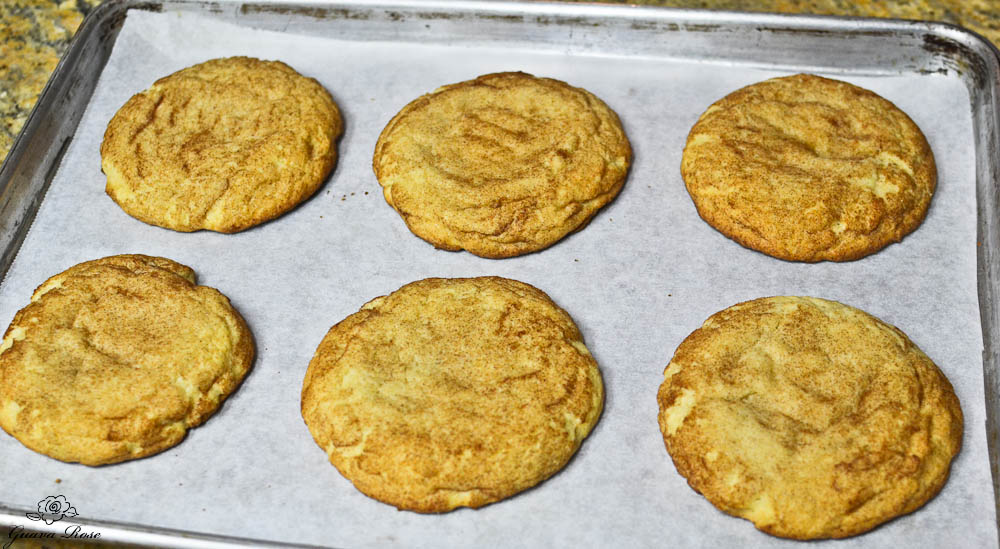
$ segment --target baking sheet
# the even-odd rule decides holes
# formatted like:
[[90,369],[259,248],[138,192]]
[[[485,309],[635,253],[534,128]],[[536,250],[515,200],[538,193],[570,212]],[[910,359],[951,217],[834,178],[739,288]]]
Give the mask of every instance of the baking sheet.
[[[709,65],[645,56],[639,58],[490,47],[489,43],[438,45],[343,41],[247,29],[188,14],[132,11],[127,19],[91,101],[20,252],[0,289],[0,320],[10,319],[45,278],[81,261],[118,253],[164,255],[195,268],[201,283],[221,289],[245,316],[257,340],[258,359],[243,385],[212,418],[177,447],[151,458],[100,468],[64,464],[25,449],[10,436],[0,437],[0,503],[30,510],[47,495],[64,494],[84,517],[238,536],[343,547],[504,545],[509,546],[770,546],[794,544],[757,532],[749,522],[723,515],[688,487],[668,459],[656,421],[656,390],[675,347],[712,313],[742,300],[769,295],[815,295],[855,305],[901,328],[940,366],[955,386],[966,417],[965,441],[943,492],[923,509],[862,536],[834,543],[846,547],[947,546],[959,536],[969,546],[997,546],[995,516],[985,437],[981,331],[976,286],[975,153],[967,88],[955,74],[833,75],[873,90],[895,102],[924,129],[938,162],[939,186],[925,224],[902,242],[855,263],[810,265],[785,262],[739,247],[699,219],[678,172],[686,132],[708,104],[740,86],[784,73],[716,63]],[[421,277],[497,275],[523,280],[544,290],[574,317],[602,368],[607,394],[603,418],[566,469],[534,490],[485,508],[432,516],[401,512],[363,496],[338,474],[312,440],[299,414],[299,389],[308,361],[327,329],[371,299]],[[413,235],[383,199],[370,167],[375,140],[385,123],[408,101],[441,85],[500,70],[522,70],[588,88],[619,112],[636,154],[624,191],[583,230],[540,253],[498,261],[436,250]],[[330,179],[312,199],[278,220],[236,235],[171,232],[132,220],[104,195],[98,148],[106,123],[123,102],[161,76],[208,58],[243,54],[284,61],[329,88],[344,113],[346,132],[340,143],[341,157]]]

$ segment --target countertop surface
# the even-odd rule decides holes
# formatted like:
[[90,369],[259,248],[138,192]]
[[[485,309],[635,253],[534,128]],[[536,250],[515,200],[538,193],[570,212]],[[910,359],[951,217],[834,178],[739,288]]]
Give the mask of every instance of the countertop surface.
[[[0,134],[0,158],[5,158],[44,86],[83,19],[102,0],[1,0],[0,5]],[[638,0],[631,3],[670,7],[861,16],[941,21],[961,25],[981,34],[1000,45],[1000,1],[994,0],[665,0]]]

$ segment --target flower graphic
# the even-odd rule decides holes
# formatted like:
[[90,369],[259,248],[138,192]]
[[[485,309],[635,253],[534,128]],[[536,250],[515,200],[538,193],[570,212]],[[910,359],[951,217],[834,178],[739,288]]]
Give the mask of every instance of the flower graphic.
[[49,496],[39,502],[37,508],[39,513],[26,513],[27,518],[37,521],[41,520],[50,525],[53,523],[62,519],[66,516],[73,517],[78,515],[76,510],[62,494],[57,496]]

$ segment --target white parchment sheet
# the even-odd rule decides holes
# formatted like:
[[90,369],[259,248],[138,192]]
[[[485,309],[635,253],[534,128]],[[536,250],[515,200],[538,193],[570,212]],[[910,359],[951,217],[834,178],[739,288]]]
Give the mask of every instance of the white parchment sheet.
[[[147,459],[96,468],[66,464],[29,451],[10,436],[0,434],[0,503],[31,509],[46,495],[64,494],[82,516],[244,537],[346,547],[768,547],[797,545],[756,531],[749,522],[723,514],[688,487],[667,456],[657,424],[656,392],[675,347],[711,314],[740,301],[769,295],[809,295],[833,299],[861,308],[901,328],[940,366],[954,385],[966,416],[964,442],[943,492],[922,509],[859,537],[821,544],[841,548],[996,547],[997,535],[985,437],[981,334],[976,285],[974,149],[968,93],[955,75],[838,76],[884,95],[908,113],[926,133],[938,162],[939,186],[925,223],[902,242],[856,262],[811,264],[787,263],[741,247],[702,222],[684,188],[678,168],[687,131],[710,103],[739,87],[782,73],[663,60],[578,56],[451,45],[357,43],[252,30],[185,14],[131,11],[94,95],[29,234],[0,291],[0,322],[7,323],[43,280],[79,262],[118,253],[160,254],[195,268],[200,282],[223,291],[246,318],[256,338],[258,359],[242,386],[216,414],[173,449]],[[438,516],[402,512],[362,495],[329,464],[299,416],[299,397],[306,366],[327,329],[371,299],[419,278],[497,275],[523,280],[543,290],[574,317],[601,367],[608,394],[602,419],[565,470],[529,492],[479,510],[464,509]],[[546,250],[518,258],[495,261],[436,249],[411,234],[383,198],[370,166],[374,143],[387,120],[409,101],[441,85],[507,69],[558,78],[594,92],[619,113],[635,151],[635,161],[621,195],[582,230]],[[144,224],[126,215],[105,194],[98,150],[106,124],[120,105],[161,76],[211,58],[233,55],[282,60],[328,87],[343,112],[346,127],[335,172],[315,196],[278,220],[238,234],[178,233]]]

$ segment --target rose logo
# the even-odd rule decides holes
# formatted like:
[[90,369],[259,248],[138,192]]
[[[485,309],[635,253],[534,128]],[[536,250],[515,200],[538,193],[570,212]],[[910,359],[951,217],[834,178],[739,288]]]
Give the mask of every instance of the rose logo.
[[77,511],[68,501],[64,495],[57,496],[49,496],[39,502],[37,508],[39,513],[26,513],[27,518],[37,521],[43,521],[49,525],[64,518],[65,516],[74,517],[78,515]]

